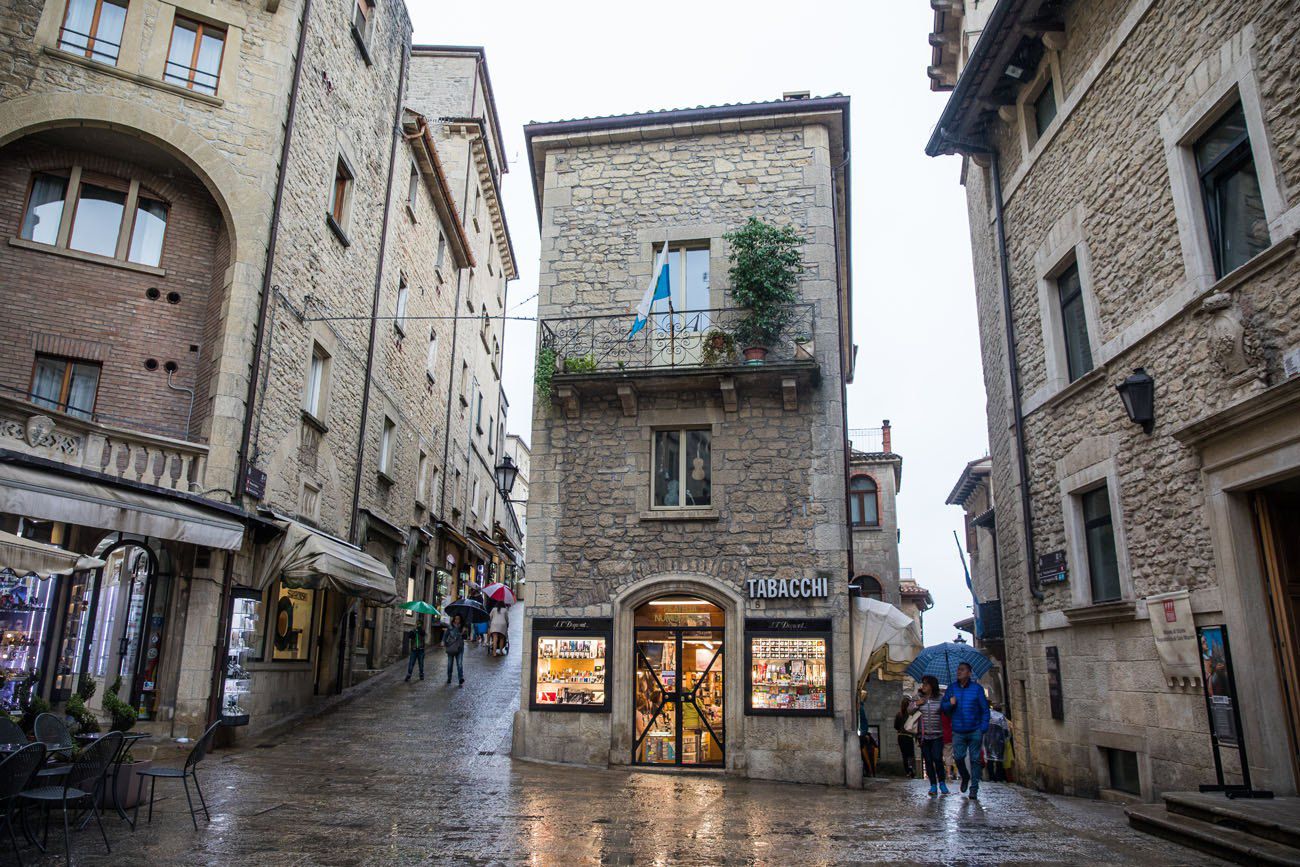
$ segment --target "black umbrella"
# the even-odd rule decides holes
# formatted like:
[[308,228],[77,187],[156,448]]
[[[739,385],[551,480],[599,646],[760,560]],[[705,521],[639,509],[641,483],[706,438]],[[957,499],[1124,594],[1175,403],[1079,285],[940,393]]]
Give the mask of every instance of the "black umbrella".
[[487,610],[482,603],[468,599],[460,599],[445,606],[444,611],[448,617],[461,616],[464,623],[472,623],[487,622],[490,618]]

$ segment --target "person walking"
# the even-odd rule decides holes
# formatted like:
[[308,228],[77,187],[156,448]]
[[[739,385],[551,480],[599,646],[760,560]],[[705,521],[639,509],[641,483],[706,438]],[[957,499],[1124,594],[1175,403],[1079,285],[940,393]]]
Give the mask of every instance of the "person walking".
[[943,712],[951,718],[953,733],[953,754],[961,779],[961,791],[966,792],[969,786],[970,800],[978,800],[978,792],[981,779],[980,750],[990,723],[990,708],[983,687],[971,678],[972,671],[969,664],[962,662],[957,666],[957,681],[949,686],[943,700]]
[[424,681],[425,673],[425,659],[426,637],[422,625],[418,622],[405,634],[409,644],[408,670],[406,674],[405,681],[409,682],[415,665],[418,660],[419,672],[419,679]]
[[508,608],[504,605],[497,605],[492,610],[490,614],[488,631],[491,644],[491,652],[493,656],[504,654],[509,622]]
[[1001,704],[994,703],[991,707],[989,727],[984,738],[984,747],[988,764],[989,780],[995,782],[1005,782],[1006,778],[1004,763],[1007,745],[1011,738],[1010,722],[1001,711]]
[[451,625],[446,631],[443,638],[443,644],[447,657],[447,685],[451,683],[454,664],[459,678],[459,687],[464,685],[463,665],[462,663],[465,644],[463,629],[462,616],[458,614],[453,617]]
[[912,712],[910,708],[911,702],[911,696],[904,696],[901,701],[900,709],[894,720],[894,727],[897,734],[897,741],[902,758],[905,776],[912,778],[916,777],[915,760],[915,736],[906,729],[906,723]]
[[941,704],[939,700],[939,683],[933,675],[924,675],[918,695],[909,705],[909,713],[919,710],[922,714],[919,729],[923,766],[930,783],[929,796],[934,797],[940,792],[948,795],[943,764],[943,733]]

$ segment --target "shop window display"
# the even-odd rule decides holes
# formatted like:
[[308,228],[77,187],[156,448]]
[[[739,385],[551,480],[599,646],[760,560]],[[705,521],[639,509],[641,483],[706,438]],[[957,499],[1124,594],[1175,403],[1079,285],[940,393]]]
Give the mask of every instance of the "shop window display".
[[262,602],[260,592],[237,588],[231,601],[230,630],[223,690],[222,718],[226,725],[246,725],[249,721],[249,713],[242,703],[251,689],[253,676],[246,666],[257,654],[258,627]]
[[64,614],[63,635],[57,646],[57,656],[52,696],[54,702],[67,700],[75,689],[90,636],[89,630],[92,602],[94,598],[97,578],[94,572],[77,572],[72,576]]
[[830,622],[815,620],[752,620],[747,622],[746,641],[750,679],[746,711],[751,714],[827,715],[831,713],[829,668]]
[[277,661],[306,660],[310,658],[310,652],[315,590],[292,588],[278,585],[274,609],[271,613],[271,659]]
[[535,710],[608,712],[609,707],[607,688],[608,654],[612,624],[608,618],[564,619],[534,618],[532,629],[534,645],[530,707]]
[[53,583],[34,574],[22,576],[6,568],[0,575],[0,711],[16,713],[21,711],[21,702],[24,692],[31,688],[38,673],[40,652],[50,620],[50,605]]

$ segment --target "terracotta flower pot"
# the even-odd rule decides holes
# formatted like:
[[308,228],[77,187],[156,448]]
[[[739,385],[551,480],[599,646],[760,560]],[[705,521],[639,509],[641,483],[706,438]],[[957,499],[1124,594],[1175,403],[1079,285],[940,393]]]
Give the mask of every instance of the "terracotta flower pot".
[[742,351],[747,364],[759,364],[763,363],[768,352],[767,347],[756,346],[751,347],[747,347]]

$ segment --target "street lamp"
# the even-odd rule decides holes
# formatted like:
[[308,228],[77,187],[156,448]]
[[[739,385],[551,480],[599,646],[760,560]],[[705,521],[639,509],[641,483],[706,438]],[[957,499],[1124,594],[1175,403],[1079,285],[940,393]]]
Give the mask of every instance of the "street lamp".
[[1154,380],[1144,369],[1139,367],[1116,387],[1121,397],[1126,413],[1131,421],[1142,426],[1145,433],[1151,435],[1154,425]]
[[509,455],[505,455],[500,463],[495,469],[497,486],[503,497],[508,500],[518,475],[519,469]]

